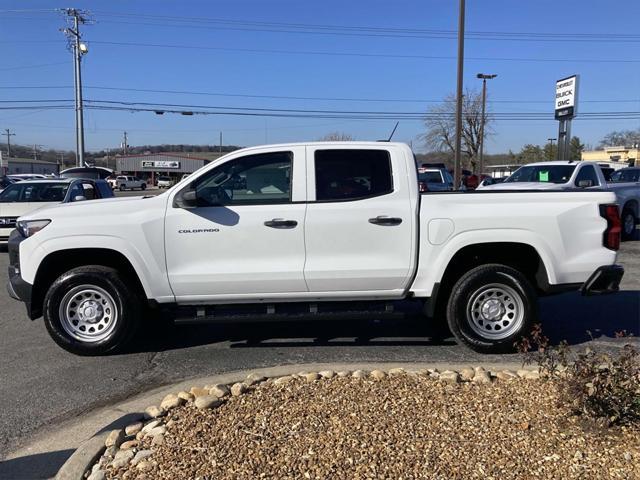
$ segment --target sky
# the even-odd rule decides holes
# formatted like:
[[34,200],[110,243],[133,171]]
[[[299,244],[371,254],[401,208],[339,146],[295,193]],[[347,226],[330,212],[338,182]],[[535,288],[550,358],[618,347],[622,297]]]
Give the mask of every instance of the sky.
[[[54,9],[71,6],[90,12],[91,23],[80,27],[89,52],[82,60],[85,106],[100,101],[189,105],[164,109],[199,110],[195,106],[235,109],[263,109],[368,112],[424,112],[456,89],[458,0],[305,0],[184,0],[127,0],[58,2],[5,0],[0,3],[0,107],[30,105],[31,110],[0,109],[0,134],[6,127],[15,133],[11,143],[75,150],[74,110],[70,109],[38,109],[39,105],[68,105],[74,94],[72,54],[66,49],[65,16]],[[608,131],[640,128],[640,1],[623,0],[613,3],[597,0],[467,0],[464,82],[466,88],[480,88],[479,72],[499,75],[488,83],[488,109],[495,113],[549,113],[548,119],[497,120],[484,150],[489,153],[517,151],[525,144],[543,144],[557,135],[558,124],[552,117],[556,80],[572,75],[580,74],[579,111],[571,132],[594,147]],[[392,118],[372,119],[163,114],[85,108],[85,150],[118,149],[126,129],[130,145],[171,143],[217,144],[222,130],[224,144],[245,145],[315,140],[332,131],[346,132],[359,140],[387,139],[396,122]],[[415,151],[423,151],[424,123],[418,118],[401,120],[393,140],[412,143]],[[580,118],[589,112],[635,112],[634,118],[598,120]],[[509,36],[505,31],[531,35]],[[121,107],[123,103],[101,103]]]

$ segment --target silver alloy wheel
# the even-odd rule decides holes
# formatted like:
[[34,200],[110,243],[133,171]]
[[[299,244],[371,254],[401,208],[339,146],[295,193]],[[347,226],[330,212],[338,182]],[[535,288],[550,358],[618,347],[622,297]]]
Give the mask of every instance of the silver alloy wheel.
[[107,338],[113,331],[118,321],[118,312],[116,304],[112,296],[104,289],[95,285],[81,285],[73,288],[64,295],[59,307],[59,316],[61,324],[65,332],[75,339],[87,343],[95,343]]
[[624,216],[623,223],[624,227],[624,231],[626,235],[632,235],[636,227],[634,214],[630,213],[628,213]]
[[507,285],[494,283],[486,285],[477,290],[470,296],[466,310],[467,320],[472,330],[481,337],[490,340],[500,340],[508,337],[520,329],[523,323],[525,311],[522,295]]

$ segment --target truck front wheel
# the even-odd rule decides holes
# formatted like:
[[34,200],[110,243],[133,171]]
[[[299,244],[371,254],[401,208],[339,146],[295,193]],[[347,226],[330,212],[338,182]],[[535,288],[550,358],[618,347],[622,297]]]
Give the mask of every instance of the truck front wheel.
[[46,327],[53,340],[65,350],[80,355],[98,355],[115,352],[125,346],[134,335],[140,318],[140,300],[117,270],[103,266],[96,265],[75,268],[66,272],[56,279],[47,291],[44,301],[43,315]]
[[514,343],[524,336],[528,335],[537,317],[537,298],[534,288],[523,274],[508,266],[497,264],[490,264],[477,267],[464,274],[454,286],[447,306],[447,319],[450,330],[458,340],[477,352],[486,353],[502,353],[514,350]]

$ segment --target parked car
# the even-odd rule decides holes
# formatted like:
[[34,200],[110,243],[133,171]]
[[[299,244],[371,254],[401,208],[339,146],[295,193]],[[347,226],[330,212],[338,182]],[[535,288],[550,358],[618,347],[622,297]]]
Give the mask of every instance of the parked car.
[[10,185],[16,182],[17,181],[7,176],[4,176],[0,177],[0,192],[7,188]]
[[624,239],[632,239],[636,231],[636,227],[640,221],[640,167],[627,167],[616,171],[611,175],[611,179],[608,183],[608,189],[612,190],[616,195],[620,210],[622,225],[622,234]]
[[419,168],[418,178],[419,192],[436,191],[453,191],[453,178],[446,169],[430,168]]
[[168,176],[159,176],[157,181],[157,185],[160,189],[164,188],[168,188],[172,187],[175,183],[174,179]]
[[145,190],[147,186],[146,181],[133,176],[117,176],[115,182],[116,188],[122,191],[129,189],[130,190],[138,189]]
[[[179,187],[159,196],[121,198],[107,202],[80,202],[71,206],[55,206],[23,216],[9,241],[9,293],[26,304],[29,318],[43,317],[54,342],[77,354],[102,354],[122,348],[132,338],[148,304],[188,321],[297,318],[302,314],[318,318],[394,313],[395,304],[409,299],[421,302],[428,317],[446,318],[450,329],[459,341],[480,352],[508,351],[537,321],[537,296],[579,289],[585,295],[616,292],[624,271],[615,261],[620,239],[620,219],[613,192],[584,189],[554,192],[478,192],[471,196],[444,192],[419,194],[416,164],[410,146],[393,142],[322,142],[255,147],[234,151],[201,168]],[[241,187],[233,176],[239,175],[247,181]]]
[[607,184],[598,164],[594,162],[578,161],[550,161],[527,164],[518,169],[501,183],[487,186],[482,190],[559,190],[581,188],[606,188]]
[[502,183],[507,177],[497,177],[486,176],[480,183],[477,188],[477,190],[480,190],[491,185],[494,185]]
[[84,167],[74,167],[66,169],[60,172],[60,177],[67,178],[97,179],[105,179],[113,175],[113,170],[107,168],[101,167],[94,167],[86,166]]
[[113,197],[113,192],[103,180],[60,179],[48,179],[44,180],[25,180],[11,184],[0,193],[0,243],[6,243],[12,230],[16,227],[16,222],[19,217],[44,207],[59,204]]
[[7,177],[14,180],[15,181],[32,180],[39,179],[46,179],[47,177],[46,175],[40,174],[9,174],[11,175],[7,175]]

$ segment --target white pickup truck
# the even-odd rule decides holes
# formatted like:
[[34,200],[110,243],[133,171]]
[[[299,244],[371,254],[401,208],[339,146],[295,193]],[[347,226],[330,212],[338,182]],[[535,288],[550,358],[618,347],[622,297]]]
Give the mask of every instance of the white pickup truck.
[[409,147],[399,143],[353,142],[323,142],[255,147],[235,151],[207,165],[161,195],[75,203],[43,209],[20,218],[9,242],[9,293],[26,304],[31,319],[43,316],[50,335],[62,347],[77,354],[101,354],[119,349],[129,341],[146,311],[151,322],[159,309],[172,312],[178,320],[203,321],[261,316],[276,319],[304,316],[350,318],[354,315],[390,315],[400,301],[421,302],[428,317],[445,318],[456,339],[480,352],[507,351],[537,320],[537,296],[578,289],[585,294],[616,292],[624,270],[615,264],[620,238],[620,220],[613,193],[586,189],[579,191],[448,192],[419,194],[415,159]]

